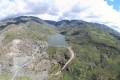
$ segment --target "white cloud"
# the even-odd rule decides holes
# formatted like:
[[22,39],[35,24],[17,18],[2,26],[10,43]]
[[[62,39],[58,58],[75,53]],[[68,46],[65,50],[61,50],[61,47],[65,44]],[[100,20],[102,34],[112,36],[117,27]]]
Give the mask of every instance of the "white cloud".
[[[79,19],[91,22],[95,22],[105,24],[109,26],[110,26],[120,32],[120,12],[113,9],[113,6],[109,6],[106,1],[102,0],[70,0],[11,0],[13,1],[7,0],[2,0],[0,4],[0,13],[1,17],[0,19],[3,19],[9,17],[23,15],[33,15],[39,17],[43,19],[53,20],[70,19],[68,20],[75,19]],[[113,26],[118,26],[116,27],[112,27]],[[110,1],[115,1],[113,0],[112,0]]]

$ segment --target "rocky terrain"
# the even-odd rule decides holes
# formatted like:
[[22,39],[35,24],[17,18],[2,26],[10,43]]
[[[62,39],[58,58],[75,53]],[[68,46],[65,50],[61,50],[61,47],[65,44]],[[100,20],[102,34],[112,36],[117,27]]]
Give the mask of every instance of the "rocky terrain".
[[48,24],[43,21],[39,19],[33,19],[36,17],[18,17],[18,18],[5,21],[1,22],[0,26],[1,30],[0,33],[1,33],[0,40],[0,80],[48,80],[49,76],[49,71],[51,68],[49,57],[49,56],[46,51],[48,47],[48,43],[46,42],[48,33],[49,34],[52,34],[52,30],[54,34],[54,27],[50,29],[48,28],[52,27],[51,25],[47,26]]
[[[14,39],[13,41],[6,45],[1,47],[0,52],[1,50],[0,55],[0,60],[1,58],[0,63],[1,63],[0,68],[1,69],[0,72],[1,73],[9,72],[10,76],[9,75],[9,80],[13,76],[15,75],[15,78],[12,80],[18,80],[26,75],[26,76],[31,78],[33,80],[39,80],[41,77],[41,80],[49,80],[47,79],[49,75],[48,74],[49,68],[50,70],[50,62],[48,58],[48,53],[47,55],[46,51],[48,44],[45,42],[40,41],[28,40]],[[17,73],[15,72],[19,69],[19,71]],[[26,65],[24,64],[29,63]],[[25,65],[22,67],[20,66]],[[16,73],[16,75],[14,74]]]

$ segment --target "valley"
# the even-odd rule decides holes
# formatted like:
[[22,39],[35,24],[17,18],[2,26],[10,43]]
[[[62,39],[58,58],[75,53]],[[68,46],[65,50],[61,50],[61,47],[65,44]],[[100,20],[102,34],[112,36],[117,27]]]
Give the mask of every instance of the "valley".
[[36,17],[28,16],[22,16],[15,18],[4,21],[0,24],[0,76],[0,80],[119,80],[120,78],[120,33],[119,33],[112,29],[107,26],[100,24],[87,22],[79,20],[73,20],[69,21],[69,20],[56,21],[42,20]]

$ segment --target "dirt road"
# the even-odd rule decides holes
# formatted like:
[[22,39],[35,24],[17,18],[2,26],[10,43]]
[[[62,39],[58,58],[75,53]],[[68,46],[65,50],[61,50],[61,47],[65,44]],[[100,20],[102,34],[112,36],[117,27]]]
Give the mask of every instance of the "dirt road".
[[37,53],[38,49],[36,49],[34,54],[32,54],[32,60],[22,65],[17,69],[15,73],[11,79],[12,80],[14,80],[16,76],[20,69],[21,69],[25,66],[30,64],[31,63],[35,60],[35,54]]
[[74,59],[75,55],[75,54],[71,48],[72,47],[68,47],[66,48],[70,51],[71,57],[70,58],[62,68],[61,70],[54,74],[52,74],[52,76],[56,76],[60,75],[62,70],[64,70],[69,63]]
[[72,61],[75,55],[74,54],[73,49],[72,51],[71,47],[67,47],[70,52],[71,56],[69,60],[67,62],[63,67],[61,70],[61,71],[65,69],[68,64]]

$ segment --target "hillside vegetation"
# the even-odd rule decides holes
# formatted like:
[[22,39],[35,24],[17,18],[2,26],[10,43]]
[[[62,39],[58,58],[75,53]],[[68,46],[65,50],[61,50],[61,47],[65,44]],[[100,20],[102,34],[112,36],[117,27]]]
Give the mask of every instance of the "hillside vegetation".
[[[14,69],[14,68],[17,63],[15,64],[16,60],[17,61],[21,63],[22,59],[28,60],[27,59],[27,57],[34,57],[36,58],[31,64],[26,66],[22,69],[25,73],[20,76],[18,75],[16,76],[16,80],[37,80],[35,79],[40,80],[42,76],[42,80],[48,80],[48,76],[50,80],[120,80],[120,33],[117,32],[104,25],[77,20],[73,20],[69,21],[67,20],[57,21],[59,22],[45,20],[47,21],[45,21],[40,19],[36,17],[21,16],[16,18],[5,20],[0,22],[0,80],[6,80],[10,79],[13,75],[13,74],[10,69]],[[61,47],[49,46],[47,42],[49,37],[47,36],[58,33],[65,35],[65,38],[69,45],[72,49],[74,51],[75,55],[74,59],[68,64],[64,70],[62,70],[61,74],[57,76],[50,76],[53,74],[61,70],[61,69],[70,58],[70,53],[66,47]],[[36,55],[32,56],[36,49],[37,46],[39,50],[38,50]],[[20,73],[18,72],[18,74],[22,74]],[[17,57],[18,59],[15,58]]]
[[57,31],[55,27],[46,23],[38,18],[32,17],[18,17],[18,18],[7,20],[9,21],[4,22],[4,24],[1,24],[0,29],[1,27],[1,35],[3,35],[5,39],[4,38],[4,42],[8,42],[12,41],[12,40],[17,38],[20,39],[25,39],[23,38],[37,40],[42,40],[47,41],[48,37],[48,35],[54,34],[58,32]]
[[[66,40],[72,48],[76,54],[75,55],[75,59],[67,66],[66,70],[63,71],[61,75],[56,78],[55,76],[55,80],[120,80],[120,41],[119,33],[118,33],[104,25],[97,24],[93,23],[81,22],[74,21],[68,22],[70,21],[62,23],[59,23],[58,21],[57,27],[58,27],[60,32],[66,36]],[[55,54],[54,54],[53,58],[58,55],[62,53],[58,52],[57,55]],[[63,65],[61,64],[60,64],[61,66]],[[53,56],[53,53],[52,54]]]

